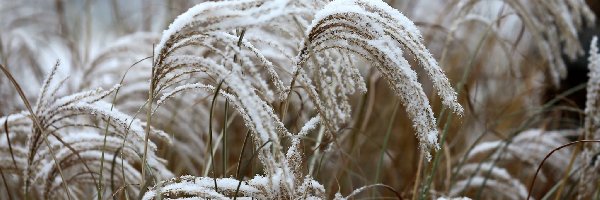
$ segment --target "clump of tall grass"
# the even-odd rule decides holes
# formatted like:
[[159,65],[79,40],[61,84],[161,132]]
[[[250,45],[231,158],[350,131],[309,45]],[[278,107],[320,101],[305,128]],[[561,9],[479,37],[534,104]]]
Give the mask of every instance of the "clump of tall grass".
[[[244,185],[247,189],[233,193],[234,179],[214,179],[214,186],[208,177],[192,180],[188,177],[178,178],[158,185],[146,197],[182,195],[209,198],[243,195],[258,198],[296,198],[305,195],[323,198],[324,188],[301,171],[302,160],[299,150],[300,137],[319,122],[333,140],[341,125],[351,117],[347,98],[358,89],[364,93],[366,88],[358,69],[354,66],[355,58],[348,53],[371,62],[379,69],[406,108],[417,132],[421,149],[428,155],[430,150],[439,148],[437,141],[438,133],[435,119],[428,100],[409,63],[403,56],[402,46],[415,55],[430,76],[445,105],[461,114],[462,108],[457,102],[456,94],[433,57],[422,43],[422,37],[413,23],[397,11],[383,2],[354,0],[337,0],[329,3],[316,13],[300,5],[283,1],[249,1],[209,2],[197,5],[181,15],[164,32],[161,40],[156,46],[150,92],[150,102],[167,88],[174,87],[157,101],[157,106],[178,93],[193,89],[207,91],[225,97],[243,118],[254,139],[265,177],[260,176],[248,181],[239,180],[238,188]],[[289,26],[297,22],[306,35],[297,39],[302,48],[295,50],[298,54],[292,62],[293,66],[275,66],[263,53],[244,38],[244,34],[251,34],[254,28],[269,27],[270,23],[279,24],[283,20],[275,18],[287,18]],[[278,100],[285,105],[295,84],[300,84],[313,103],[318,115],[308,122],[297,135],[291,134],[269,104]],[[273,92],[258,73],[254,72],[258,68],[264,68],[273,87]],[[291,72],[290,80],[282,80],[275,67]],[[285,154],[282,136],[292,140]],[[311,24],[303,25],[300,21],[307,13],[308,19],[313,18]],[[215,56],[193,54],[206,48]],[[196,75],[201,82],[191,82],[188,75]],[[243,30],[238,37],[227,30]],[[269,98],[270,94],[278,94],[279,98]],[[191,183],[195,191],[188,188]],[[280,112],[286,113],[285,106]],[[185,49],[197,47],[192,51]],[[246,53],[241,49],[250,49]],[[289,82],[289,86],[285,86],[284,82]]]
[[[557,87],[568,71],[565,61],[582,55],[578,31],[595,23],[595,16],[583,0],[553,1],[504,0],[500,1],[463,0],[445,1],[437,4],[439,13],[429,11],[432,1],[328,0],[305,1],[283,0],[253,0],[162,2],[158,0],[129,5],[141,10],[140,15],[129,15],[130,9],[121,2],[86,2],[77,5],[58,0],[29,6],[30,1],[0,4],[0,63],[6,79],[0,79],[0,123],[0,171],[2,181],[0,198],[21,199],[163,199],[203,198],[220,199],[351,199],[366,197],[461,199],[450,197],[467,196],[477,199],[498,198],[504,199],[592,197],[598,193],[594,175],[597,170],[596,120],[597,46],[592,44],[586,111],[581,111],[568,107],[553,106],[565,96],[561,95],[540,106],[539,88]],[[565,110],[585,114],[585,120],[578,128],[554,130],[552,125],[546,125],[551,110]],[[94,12],[94,5],[111,5],[110,26],[105,26]],[[48,70],[46,65],[56,55],[64,62]],[[71,19],[77,9],[83,10],[81,18]],[[566,92],[583,89],[583,84]],[[450,80],[457,81],[455,90]]]
[[[117,85],[108,90],[98,89],[76,93],[65,96],[58,96],[58,92],[67,81],[67,78],[55,81],[59,64],[57,63],[43,83],[36,103],[32,106],[6,67],[1,66],[4,73],[11,80],[28,110],[0,118],[5,135],[2,139],[2,172],[17,175],[3,181],[9,181],[17,186],[23,184],[24,188],[22,195],[26,198],[85,198],[90,195],[84,191],[96,188],[98,192],[112,194],[120,191],[139,192],[140,171],[133,166],[141,164],[139,155],[143,152],[145,128],[149,127],[146,123],[114,109],[111,103],[102,100],[117,92],[120,86]],[[146,167],[157,177],[171,177],[172,173],[164,167],[165,160],[159,158],[154,154],[157,145],[149,141],[150,151]],[[151,127],[150,135],[156,140],[169,141],[167,134]],[[110,183],[111,188],[100,188],[100,182]]]

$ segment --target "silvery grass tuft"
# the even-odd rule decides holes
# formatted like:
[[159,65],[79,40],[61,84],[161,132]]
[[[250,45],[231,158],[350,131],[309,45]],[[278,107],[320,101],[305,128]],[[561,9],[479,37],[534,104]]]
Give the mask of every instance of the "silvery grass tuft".
[[[358,85],[359,91],[364,92],[366,88],[358,70],[351,62],[333,63],[328,58],[334,58],[343,59],[346,55],[340,53],[350,53],[358,56],[373,64],[383,75],[396,95],[404,104],[417,132],[421,149],[426,152],[430,150],[439,148],[437,141],[438,133],[435,119],[427,98],[420,84],[417,80],[417,75],[403,55],[402,47],[408,49],[424,68],[434,85],[443,101],[443,104],[459,114],[463,112],[462,108],[457,102],[456,93],[450,85],[443,72],[433,57],[422,43],[422,36],[414,24],[398,11],[379,1],[333,1],[316,14],[312,24],[308,27],[306,40],[298,58],[298,64],[294,74],[299,74],[301,81],[305,82],[309,95],[316,105],[321,115],[326,121],[327,128],[333,132],[337,132],[341,124],[350,119],[350,111],[346,96],[354,93],[354,85]],[[318,79],[315,84],[322,93],[318,95],[317,90],[310,82],[302,68],[305,64],[315,68],[317,75],[312,79]],[[332,53],[332,49],[337,55],[324,55],[324,59],[311,57],[321,54]],[[430,160],[430,153],[425,154]],[[333,74],[329,78],[326,73]],[[339,96],[340,100],[335,98]]]
[[[132,115],[143,120],[146,116],[142,114],[142,106],[147,102],[148,82],[151,76],[152,64],[152,50],[153,44],[158,43],[161,35],[153,32],[138,32],[120,37],[103,48],[91,58],[89,62],[82,70],[82,80],[96,80],[94,81],[83,81],[77,86],[82,89],[100,87],[109,87],[116,82],[120,82],[119,94],[114,99],[115,108]],[[208,127],[208,117],[203,119],[203,115],[196,115],[193,119],[188,116],[197,113],[207,113],[209,109],[205,104],[198,104],[195,98],[188,97],[171,100],[153,111],[154,117],[167,120],[155,120],[152,125],[170,134],[172,144],[157,144],[161,147],[168,147],[170,153],[162,156],[173,159],[181,158],[181,165],[188,169],[194,169],[205,162],[204,150],[206,145],[202,134],[191,134],[197,131],[197,127]],[[178,109],[178,107],[185,107],[190,109]]]
[[[134,166],[140,164],[142,160],[139,156],[143,151],[143,139],[146,123],[112,108],[112,104],[102,100],[117,92],[121,85],[115,86],[108,90],[98,89],[80,92],[65,96],[58,95],[60,89],[67,82],[67,78],[56,81],[56,76],[59,64],[57,63],[43,83],[36,103],[31,110],[5,116],[0,118],[0,124],[7,136],[0,139],[2,149],[0,169],[5,173],[16,174],[18,178],[9,180],[13,183],[24,183],[23,191],[30,198],[50,199],[55,198],[89,198],[88,190],[99,191],[109,195],[121,189],[134,194],[139,191],[140,171]],[[174,176],[164,165],[166,161],[155,155],[156,145],[150,141],[150,153],[146,167],[159,179]],[[162,131],[150,127],[153,141],[169,141],[169,137]],[[98,189],[99,182],[107,183],[112,187]],[[115,185],[127,185],[123,188],[116,188]]]
[[[358,90],[365,93],[366,88],[358,69],[354,64],[358,58],[372,63],[382,74],[405,106],[417,132],[421,148],[430,160],[429,150],[439,149],[436,122],[424,91],[409,63],[403,56],[402,47],[411,52],[429,75],[445,105],[457,113],[462,113],[462,107],[457,102],[456,94],[438,64],[422,43],[422,37],[414,24],[399,12],[381,1],[341,0],[332,1],[313,14],[309,3],[280,0],[271,1],[247,0],[243,1],[209,2],[196,5],[175,19],[163,35],[155,50],[150,91],[150,100],[158,98],[156,108],[179,93],[191,90],[215,93],[227,99],[242,117],[252,134],[265,175],[259,175],[247,181],[230,178],[215,178],[183,176],[159,183],[145,195],[144,200],[159,197],[178,198],[183,197],[218,198],[247,197],[263,199],[286,198],[325,198],[325,190],[323,186],[301,171],[302,155],[299,151],[300,139],[319,124],[334,137],[341,125],[348,120],[350,112],[347,96]],[[272,25],[276,27],[286,20],[292,27],[296,22],[304,34],[298,38],[300,47],[291,65],[278,67],[244,37],[255,29],[266,29]],[[296,84],[301,85],[315,106],[318,115],[309,120],[297,134],[292,134],[283,124],[271,105],[273,101],[286,101]],[[255,70],[264,68],[268,75],[268,83]],[[278,71],[292,72],[288,80],[284,80]],[[291,145],[286,149],[282,140],[290,140]],[[241,30],[241,34],[232,34],[229,30]],[[270,44],[269,46],[281,47],[286,44]],[[345,198],[338,194],[337,199]],[[312,18],[312,22],[304,21]]]

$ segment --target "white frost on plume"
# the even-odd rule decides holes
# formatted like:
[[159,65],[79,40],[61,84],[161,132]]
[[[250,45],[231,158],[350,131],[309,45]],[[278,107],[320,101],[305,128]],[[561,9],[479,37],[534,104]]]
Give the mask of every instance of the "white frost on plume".
[[[286,8],[290,0],[257,1],[259,0],[241,0],[237,1],[204,2],[193,7],[176,18],[163,33],[160,41],[156,47],[159,50],[163,49],[169,39],[183,29],[193,24],[205,24],[201,28],[200,32],[206,32],[216,30],[225,30],[261,24],[281,16],[288,15],[292,13],[308,12],[304,10]],[[261,6],[247,8],[243,8],[244,5],[261,4]],[[159,58],[160,51],[156,51],[154,56],[155,60]],[[220,21],[207,21],[212,18],[222,20]]]
[[[354,57],[327,51],[331,47],[354,52],[364,58],[375,62],[407,109],[418,135],[421,149],[427,151],[439,148],[437,127],[430,105],[416,74],[402,54],[401,44],[415,55],[431,79],[444,105],[462,114],[462,107],[457,102],[456,94],[438,64],[422,43],[422,38],[416,26],[403,15],[382,1],[348,0],[338,0],[331,2],[318,12],[311,23],[302,18],[297,21],[302,30],[307,27],[306,33],[309,37],[299,55],[292,61],[294,78],[307,89],[312,102],[320,113],[306,122],[296,135],[291,135],[271,106],[268,84],[258,74],[259,70],[254,62],[262,63],[276,88],[280,91],[287,89],[281,86],[274,63],[247,39],[242,39],[240,47],[230,45],[240,37],[225,32],[250,28],[278,21],[277,17],[304,11],[296,4],[287,0],[264,1],[256,0],[209,2],[196,5],[180,16],[165,30],[154,54],[155,64],[154,68],[162,80],[155,80],[160,92],[164,92],[158,101],[158,105],[178,93],[193,89],[200,89],[214,93],[215,87],[201,81],[197,83],[172,81],[168,79],[184,73],[197,73],[205,76],[197,78],[223,82],[226,93],[222,92],[240,113],[246,125],[253,133],[257,145],[267,144],[257,154],[264,168],[265,176],[258,175],[242,184],[249,186],[244,191],[259,190],[261,195],[255,193],[246,195],[258,198],[282,198],[304,195],[309,199],[325,196],[324,187],[302,171],[302,152],[299,147],[301,139],[320,124],[333,132],[350,116],[349,96],[356,91],[363,92],[367,89],[359,70],[354,64]],[[160,194],[193,196],[207,198],[225,198],[224,194],[231,194],[230,189],[241,181],[218,177],[216,187],[212,178],[184,176],[160,183],[145,194],[144,199],[150,199]],[[316,66],[309,66],[307,70],[327,75],[313,85],[302,66],[308,56],[306,49],[315,49]],[[195,46],[191,43],[214,52],[216,58],[193,55],[176,51],[179,47]],[[281,135],[290,137],[291,143],[286,155],[280,140]],[[354,33],[343,25],[356,26],[364,32]],[[224,48],[218,48],[206,41],[225,42]],[[319,93],[329,95],[333,98],[321,100]],[[341,21],[336,15],[351,18]],[[333,41],[326,37],[337,34]],[[235,62],[227,57],[238,57]],[[166,92],[161,89],[176,87]],[[333,24],[332,28],[323,28]],[[362,48],[355,46],[360,43]]]
[[[412,53],[424,68],[430,78],[444,105],[452,109],[455,113],[462,114],[463,109],[457,100],[457,95],[437,62],[422,43],[422,37],[415,24],[398,11],[381,1],[347,0],[338,0],[330,3],[316,13],[315,18],[307,30],[308,40],[307,49],[312,49],[315,53],[332,48],[336,48],[353,52],[373,63],[380,70],[404,105],[412,121],[420,142],[421,149],[426,152],[427,159],[431,159],[430,150],[439,148],[437,141],[438,133],[437,124],[428,100],[414,70],[403,56],[402,45]],[[324,96],[323,100],[317,99],[316,105],[324,116],[330,129],[338,130],[340,124],[346,121],[349,116],[349,109],[344,109],[345,104],[340,105]],[[298,58],[300,67],[307,61],[308,54],[304,49]],[[311,98],[318,95],[316,91],[309,91]],[[342,95],[349,95],[351,90],[342,90]],[[331,79],[319,80],[317,81],[327,82]],[[327,94],[337,95],[334,91]],[[334,68],[332,73],[337,73]],[[301,70],[299,66],[295,70]],[[346,27],[357,27],[355,29]]]

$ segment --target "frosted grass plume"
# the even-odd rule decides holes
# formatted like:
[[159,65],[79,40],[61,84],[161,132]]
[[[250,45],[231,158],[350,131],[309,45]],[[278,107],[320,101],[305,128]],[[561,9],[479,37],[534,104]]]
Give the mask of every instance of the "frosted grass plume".
[[[340,104],[335,100],[329,100],[329,95],[320,95],[307,79],[302,65],[311,65],[310,58],[315,59],[312,64],[314,68],[323,67],[335,74],[345,71],[352,77],[360,76],[351,64],[344,63],[342,69],[334,69],[335,64],[313,57],[329,49],[339,49],[340,51],[352,53],[374,64],[388,82],[391,88],[404,104],[416,130],[421,150],[425,151],[428,161],[431,157],[428,151],[440,148],[437,142],[438,132],[435,119],[427,98],[420,83],[418,82],[416,73],[404,57],[400,46],[404,47],[412,53],[423,67],[432,81],[444,105],[452,109],[455,113],[462,114],[463,110],[462,106],[458,103],[456,94],[437,62],[422,43],[422,37],[415,24],[399,12],[383,2],[375,1],[347,0],[341,0],[332,2],[316,13],[315,18],[307,30],[308,36],[298,57],[298,64],[294,74],[300,74],[299,79],[304,82],[311,98],[315,103],[330,132],[337,132],[341,124],[348,120],[350,116],[347,103],[344,99]],[[355,90],[349,88],[358,83],[359,91],[366,91],[362,78],[355,78],[353,82],[348,81],[334,84],[326,83],[336,79],[315,78],[314,85],[326,85],[336,87],[331,89],[342,96],[352,94]],[[343,84],[351,82],[349,87]]]

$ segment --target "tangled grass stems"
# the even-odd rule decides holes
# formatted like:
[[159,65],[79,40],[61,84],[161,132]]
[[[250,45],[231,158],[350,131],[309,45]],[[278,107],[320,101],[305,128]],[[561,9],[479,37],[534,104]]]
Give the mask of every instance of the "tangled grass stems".
[[600,140],[578,140],[563,145],[558,147],[557,147],[547,154],[542,161],[538,166],[535,173],[533,178],[530,184],[528,191],[527,200],[529,200],[530,199],[533,188],[534,185],[538,175],[544,163],[553,153],[562,149],[569,146],[578,144],[583,143],[600,143]]
[[[574,166],[577,156],[580,152],[582,148],[582,147],[580,144],[573,152],[566,171],[565,172],[562,179],[557,183],[558,187],[558,191],[556,191],[555,200],[558,200],[561,196],[564,190],[564,188],[571,174],[573,166]],[[554,191],[551,191],[550,194],[554,193]]]
[[[498,148],[494,149],[494,153],[486,155],[485,158],[486,160],[492,158],[491,166],[487,173],[484,177],[479,189],[476,195],[480,199],[482,194],[483,189],[495,166],[501,159],[503,154],[508,153],[506,150],[511,144],[515,136],[517,136],[520,132],[525,130],[536,120],[533,116],[524,122],[510,134],[507,138],[503,140],[501,144]],[[581,84],[564,92],[558,95],[554,98],[543,105],[538,109],[535,110],[534,115],[540,115],[552,108],[550,107],[561,99],[577,91],[584,89],[586,86],[586,84]],[[470,154],[470,152],[475,146],[475,142],[468,150],[464,156],[461,162],[459,162],[457,169],[458,173],[462,168],[467,159]],[[476,174],[471,174],[466,184],[467,186],[471,184],[471,180],[472,181]],[[476,171],[479,171],[484,163],[485,162],[477,163]],[[492,156],[498,152],[499,156]]]

